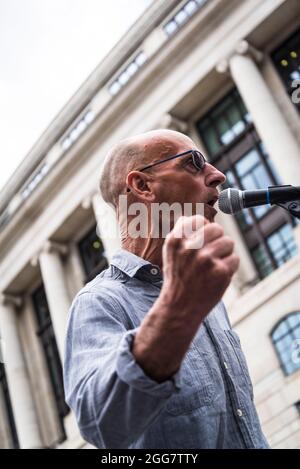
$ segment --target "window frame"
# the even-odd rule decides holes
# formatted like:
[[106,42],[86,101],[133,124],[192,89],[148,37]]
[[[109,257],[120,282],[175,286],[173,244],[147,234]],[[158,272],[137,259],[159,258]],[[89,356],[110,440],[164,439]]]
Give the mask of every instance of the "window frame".
[[[300,84],[296,87],[291,87],[284,76],[285,74],[281,72],[282,68],[280,66],[280,61],[284,59],[284,56],[287,56],[290,51],[289,50],[293,44],[294,39],[298,37],[299,47],[299,59],[300,57],[300,28],[299,28],[291,34],[278,46],[271,52],[270,56],[275,69],[291,102],[300,115],[300,103],[293,103],[292,99],[292,95],[295,90],[299,89]],[[299,61],[298,70],[293,70],[300,72],[300,59]],[[300,77],[296,79],[294,80],[300,80]]]
[[13,409],[10,396],[10,393],[7,380],[5,368],[5,364],[0,362],[0,385],[2,392],[5,404],[5,411],[10,432],[10,440],[12,445],[11,449],[19,449],[20,446],[17,429],[15,421]]
[[[295,328],[291,329],[287,321],[289,317],[290,317],[296,314],[300,314],[300,309],[298,312],[297,310],[289,313],[283,317],[279,319],[273,327],[270,332],[270,337],[271,341],[279,362],[281,368],[285,376],[290,376],[294,374],[295,373],[300,371],[300,363],[298,368],[289,373],[287,372],[279,350],[276,344],[283,338],[287,336],[290,336],[290,332],[292,332],[292,334]],[[285,322],[287,322],[288,332],[283,335],[278,339],[274,340],[273,336],[280,325]],[[300,320],[298,325],[295,327],[300,327]],[[297,341],[297,338],[293,339]],[[300,341],[300,336],[299,339]]]
[[[101,239],[97,233],[97,224],[91,228],[81,237],[77,243],[77,247],[79,255],[85,276],[84,282],[86,283],[92,280],[95,276],[108,267],[108,261],[105,255],[105,251],[103,243]],[[102,246],[101,257],[98,263],[89,271],[87,263],[84,259],[84,243],[88,243],[90,237],[92,240],[92,235],[96,235],[100,242]]]
[[[31,298],[35,315],[36,325],[36,334],[42,347],[51,387],[56,405],[57,413],[60,425],[61,434],[60,434],[56,443],[61,443],[67,439],[67,437],[64,426],[64,418],[70,413],[70,409],[66,403],[64,398],[63,375],[63,370],[53,327],[45,290],[43,283],[42,283],[31,293]],[[39,310],[38,300],[38,296],[44,296],[45,305],[47,309],[47,313],[46,317],[41,314]],[[57,382],[57,372],[60,377]],[[55,362],[55,366],[53,366],[53,362]]]
[[[234,177],[237,189],[244,190],[242,186],[240,178],[237,172],[236,165],[251,149],[255,149],[258,153],[260,162],[265,170],[270,180],[272,185],[280,183],[276,178],[276,174],[272,170],[262,146],[263,144],[254,126],[252,120],[247,121],[243,116],[248,114],[246,107],[243,103],[237,89],[233,87],[213,106],[203,115],[196,120],[195,126],[205,146],[209,162],[214,165],[221,171],[225,173],[230,170]],[[295,220],[284,210],[277,206],[273,205],[269,210],[258,219],[255,214],[255,210],[249,207],[248,212],[253,223],[244,230],[241,226],[238,217],[234,216],[235,221],[242,236],[255,265],[257,273],[259,279],[265,278],[261,273],[252,255],[253,250],[261,244],[264,248],[272,265],[273,272],[279,267],[267,242],[267,237],[271,235],[285,223],[295,224]],[[241,118],[245,124],[244,130],[234,138],[231,142],[226,145],[222,145],[218,152],[212,156],[205,144],[205,138],[201,132],[201,121],[209,120],[210,116],[214,114],[224,101],[228,100],[231,95],[232,104],[236,103]],[[219,143],[221,142],[220,136],[215,125],[214,125],[215,132]],[[227,187],[226,184],[222,187]]]

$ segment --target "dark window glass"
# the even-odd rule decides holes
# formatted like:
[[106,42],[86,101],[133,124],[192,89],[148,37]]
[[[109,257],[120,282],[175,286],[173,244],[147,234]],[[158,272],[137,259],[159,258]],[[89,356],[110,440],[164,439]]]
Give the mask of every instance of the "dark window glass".
[[83,264],[86,275],[86,281],[89,281],[95,277],[99,273],[103,270],[108,267],[108,263],[105,254],[103,244],[101,240],[98,236],[96,232],[96,226],[94,226],[83,238],[78,244],[80,254]]
[[283,370],[286,375],[288,375],[300,369],[300,312],[296,312],[287,316],[278,323],[271,333],[271,337],[281,364]]
[[[297,254],[297,247],[293,235],[291,224],[285,224],[265,239],[275,262],[275,267],[278,267]],[[263,245],[259,245],[252,252],[255,263],[262,277],[264,277],[271,273],[274,269],[274,267],[270,259],[270,257],[267,251]]]
[[17,449],[19,448],[19,444],[16,426],[15,423],[13,411],[9,393],[8,385],[6,377],[5,368],[3,363],[0,363],[0,386],[2,394],[3,400],[5,406],[5,410],[10,431],[10,435],[12,446],[12,448]]
[[64,417],[68,414],[70,410],[65,401],[64,394],[63,380],[62,367],[58,349],[55,337],[44,287],[42,285],[33,293],[32,297],[38,325],[37,334],[43,347],[50,378],[56,403],[61,427],[61,434],[59,437],[57,442],[63,442],[66,438],[63,423]]
[[[292,94],[294,93],[298,101],[300,97],[299,87],[300,77],[300,30],[295,33],[278,48],[273,52],[272,57],[273,61],[278,72],[292,101]],[[293,102],[300,113],[300,102]],[[298,84],[294,81],[298,81]]]
[[[196,124],[202,139],[206,146],[210,162],[220,169],[227,177],[224,187],[235,187],[241,190],[252,190],[264,188],[268,186],[281,183],[279,176],[256,131],[252,122],[251,116],[247,111],[237,91],[233,90]],[[265,205],[241,211],[234,216],[241,230],[246,243],[256,265],[259,279],[265,277],[296,253],[296,246],[293,238],[292,227],[295,222],[284,210],[276,206],[269,206]]]
[[251,122],[251,118],[244,105],[239,95],[235,89],[217,106],[209,112],[205,118],[200,120],[197,125],[202,138],[211,157],[215,157],[222,149],[222,147],[230,145],[233,142],[247,130]]

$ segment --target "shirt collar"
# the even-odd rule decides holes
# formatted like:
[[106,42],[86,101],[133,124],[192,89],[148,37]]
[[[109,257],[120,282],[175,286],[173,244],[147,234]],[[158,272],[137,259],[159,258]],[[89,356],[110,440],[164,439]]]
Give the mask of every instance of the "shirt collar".
[[136,255],[131,252],[124,249],[118,249],[114,255],[110,263],[116,267],[130,277],[143,277],[148,279],[151,281],[158,281],[162,280],[161,272],[160,267]]

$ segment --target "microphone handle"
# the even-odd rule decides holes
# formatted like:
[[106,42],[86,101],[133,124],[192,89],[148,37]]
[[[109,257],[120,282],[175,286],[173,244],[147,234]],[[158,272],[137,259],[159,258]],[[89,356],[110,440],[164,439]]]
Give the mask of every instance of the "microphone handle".
[[264,189],[260,189],[258,190],[246,190],[242,191],[243,205],[246,208],[253,207],[261,205],[269,204],[271,202],[268,200],[269,194],[268,190]]
[[270,202],[271,204],[288,202],[294,200],[300,200],[300,187],[289,185],[285,185],[277,186],[279,185],[275,186],[269,186],[268,188],[270,196]]
[[269,186],[267,190],[265,189],[253,190],[248,190],[242,191],[243,203],[244,207],[246,208],[258,206],[260,205],[282,203],[294,200],[300,200],[300,187],[296,187],[291,185],[278,185],[274,186]]

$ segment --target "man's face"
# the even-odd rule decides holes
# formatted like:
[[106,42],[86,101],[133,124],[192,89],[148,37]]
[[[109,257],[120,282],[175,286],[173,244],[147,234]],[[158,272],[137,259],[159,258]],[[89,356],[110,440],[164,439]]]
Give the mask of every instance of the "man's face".
[[[160,203],[165,202],[171,204],[175,202],[184,203],[192,203],[194,211],[197,203],[204,203],[204,216],[212,223],[217,212],[213,206],[217,200],[218,194],[217,186],[225,181],[225,175],[210,164],[206,163],[203,169],[199,171],[193,166],[192,155],[189,154],[164,163],[150,169],[155,181],[154,188],[156,195],[156,201]],[[198,150],[194,143],[188,139],[184,139],[176,142],[176,150],[173,155],[184,152],[190,149]],[[152,160],[159,161],[157,157]]]

